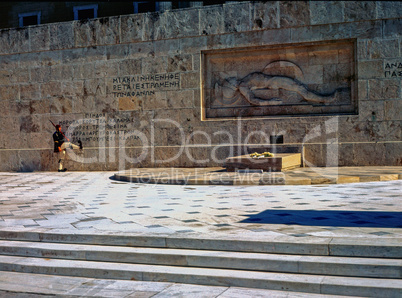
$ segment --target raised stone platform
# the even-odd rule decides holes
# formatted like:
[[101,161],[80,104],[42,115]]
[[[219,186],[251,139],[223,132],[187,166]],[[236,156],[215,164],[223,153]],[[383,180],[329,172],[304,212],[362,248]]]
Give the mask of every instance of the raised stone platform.
[[297,168],[301,166],[301,153],[278,153],[271,157],[251,157],[249,154],[227,158],[224,166],[226,167],[227,171],[234,171],[237,169],[260,169],[264,171],[271,172],[279,172]]
[[119,172],[114,175],[114,179],[139,183],[174,184],[201,185],[299,185],[322,184],[352,183],[359,182],[384,181],[402,179],[402,167],[395,167],[334,167],[310,168],[304,167],[291,170],[284,172],[229,172],[224,168],[220,167],[198,168],[137,168]]

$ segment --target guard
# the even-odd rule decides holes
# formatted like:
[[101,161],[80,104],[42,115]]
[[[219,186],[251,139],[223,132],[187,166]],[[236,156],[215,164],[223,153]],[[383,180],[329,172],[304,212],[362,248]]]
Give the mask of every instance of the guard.
[[54,145],[54,151],[55,153],[59,153],[59,159],[58,164],[59,164],[58,168],[58,172],[63,172],[67,171],[67,169],[62,167],[65,159],[66,151],[68,149],[75,150],[79,149],[82,150],[83,148],[81,140],[78,140],[78,142],[79,146],[76,145],[71,143],[68,138],[66,138],[64,134],[61,130],[61,126],[59,125],[55,125],[56,130],[53,135]]

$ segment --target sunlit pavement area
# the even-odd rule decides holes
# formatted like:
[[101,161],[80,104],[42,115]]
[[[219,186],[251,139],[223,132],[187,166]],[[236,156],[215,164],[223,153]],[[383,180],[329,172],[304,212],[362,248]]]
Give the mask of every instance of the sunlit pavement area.
[[110,231],[134,234],[178,234],[182,235],[197,234],[220,237],[241,237],[245,239],[277,236],[306,237],[402,237],[401,206],[402,180],[344,184],[257,186],[209,185],[204,186],[145,184],[117,181],[113,179],[114,172],[68,172],[64,173],[44,172],[34,173],[1,173],[0,206],[0,228],[10,230],[61,230],[69,233],[78,231],[93,232],[105,232]]
[[[286,239],[291,242],[313,239],[350,238],[356,243],[369,239],[381,243],[402,241],[401,198],[402,180],[338,184],[292,185],[177,185],[137,183],[114,180],[114,172],[54,172],[8,173],[2,172],[0,176],[0,231],[50,232],[68,234],[138,235],[191,238],[259,240]],[[10,272],[1,272],[0,295],[7,296],[14,283],[18,292],[34,293],[33,288],[44,294],[59,294],[69,287],[71,295],[91,296],[101,292],[106,296],[120,297],[142,293],[144,297],[168,297],[179,295],[198,297],[296,297],[316,297],[312,293],[299,294],[256,289],[177,284],[166,282],[140,282],[43,275],[39,284],[37,279],[28,274],[18,279]]]

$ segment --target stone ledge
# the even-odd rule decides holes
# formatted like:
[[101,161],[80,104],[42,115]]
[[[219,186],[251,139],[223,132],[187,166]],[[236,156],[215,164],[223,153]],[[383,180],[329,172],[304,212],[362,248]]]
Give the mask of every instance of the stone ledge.
[[367,182],[397,180],[402,179],[402,167],[342,167],[338,168],[334,167],[322,168],[299,168],[282,172],[261,172],[249,171],[228,172],[224,168],[212,167],[210,168],[141,168],[128,170],[119,172],[113,176],[117,180],[138,183],[193,185],[299,185],[322,184],[337,184]]

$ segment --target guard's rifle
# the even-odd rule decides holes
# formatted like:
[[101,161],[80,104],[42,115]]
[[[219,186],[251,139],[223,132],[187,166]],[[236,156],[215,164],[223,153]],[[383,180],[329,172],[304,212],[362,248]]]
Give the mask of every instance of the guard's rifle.
[[[66,140],[69,141],[69,140],[64,134],[60,129],[60,131],[61,133]],[[56,126],[49,118],[49,120],[56,129]]]

